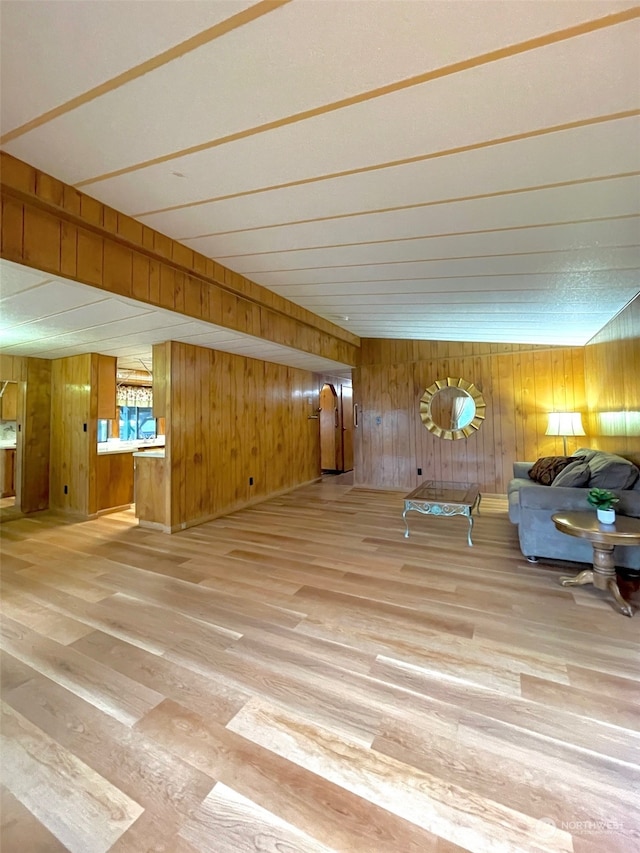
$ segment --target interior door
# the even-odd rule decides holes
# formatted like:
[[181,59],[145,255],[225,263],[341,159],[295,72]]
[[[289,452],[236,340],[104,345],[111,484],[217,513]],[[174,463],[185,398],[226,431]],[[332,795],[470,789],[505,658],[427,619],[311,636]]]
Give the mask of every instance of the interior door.
[[354,424],[353,401],[353,391],[352,386],[340,385],[341,411],[342,441],[342,471],[349,471],[353,469],[354,462],[353,443],[353,430]]
[[324,384],[320,394],[320,437],[321,469],[325,471],[341,471],[342,457],[342,432],[340,427],[339,402],[335,388],[329,384]]

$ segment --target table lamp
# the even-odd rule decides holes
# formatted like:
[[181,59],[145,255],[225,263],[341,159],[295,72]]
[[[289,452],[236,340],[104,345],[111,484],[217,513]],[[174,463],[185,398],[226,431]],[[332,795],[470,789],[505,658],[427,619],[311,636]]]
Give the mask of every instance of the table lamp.
[[550,412],[548,426],[545,434],[551,436],[563,436],[563,451],[565,456],[567,456],[567,436],[583,436],[586,434],[582,426],[581,415],[579,412]]

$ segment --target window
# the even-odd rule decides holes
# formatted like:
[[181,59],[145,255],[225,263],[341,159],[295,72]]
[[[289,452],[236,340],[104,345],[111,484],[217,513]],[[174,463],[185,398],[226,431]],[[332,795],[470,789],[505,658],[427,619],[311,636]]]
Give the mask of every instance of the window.
[[119,413],[119,439],[126,441],[150,439],[156,438],[156,420],[152,415],[152,407],[126,406],[120,406]]
[[109,420],[99,419],[97,423],[97,443],[103,443],[108,441],[109,435]]

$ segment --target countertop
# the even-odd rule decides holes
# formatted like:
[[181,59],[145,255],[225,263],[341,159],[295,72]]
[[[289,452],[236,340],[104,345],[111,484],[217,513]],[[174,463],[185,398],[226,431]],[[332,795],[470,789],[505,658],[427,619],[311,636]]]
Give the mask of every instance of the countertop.
[[144,457],[161,458],[165,458],[165,447],[149,450],[143,450],[134,452],[133,456],[137,458]]
[[7,441],[0,441],[0,449],[4,449],[8,450],[12,449],[16,450],[16,444],[15,440],[11,442]]
[[160,449],[164,450],[165,438],[163,435],[155,439],[139,441],[124,441],[112,439],[104,443],[98,443],[97,449],[98,455],[105,455],[119,453],[132,453],[140,450],[151,449]]

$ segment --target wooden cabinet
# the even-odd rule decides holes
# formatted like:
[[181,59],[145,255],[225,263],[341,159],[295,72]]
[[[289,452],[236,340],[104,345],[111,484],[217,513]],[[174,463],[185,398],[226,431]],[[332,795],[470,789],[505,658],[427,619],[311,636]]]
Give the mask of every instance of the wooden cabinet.
[[116,357],[101,355],[97,355],[97,369],[98,373],[97,382],[97,418],[112,420],[116,418],[116,365],[117,361]]
[[123,452],[125,453],[97,454],[97,512],[129,505],[133,503],[134,489],[134,469],[132,452]]
[[0,497],[9,497],[15,495],[15,471],[16,449],[0,449],[0,484],[1,492]]
[[7,382],[4,386],[4,391],[0,400],[0,419],[13,421],[17,420],[17,382]]
[[168,515],[166,503],[165,458],[157,452],[153,453],[136,454],[134,458],[135,462],[135,513],[141,526],[145,526],[165,529],[170,528],[170,519]]

